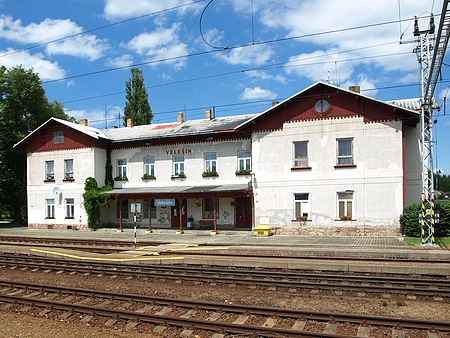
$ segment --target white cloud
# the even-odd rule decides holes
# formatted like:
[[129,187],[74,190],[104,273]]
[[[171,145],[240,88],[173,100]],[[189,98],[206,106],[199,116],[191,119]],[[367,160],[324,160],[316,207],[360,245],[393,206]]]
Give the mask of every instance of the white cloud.
[[[105,110],[97,108],[98,109],[86,110],[70,110],[66,109],[65,113],[76,118],[77,122],[81,119],[87,119],[90,127],[101,129],[105,129]],[[116,126],[121,127],[123,121],[119,121],[118,117],[121,112],[121,108],[117,106],[108,106],[106,110],[107,115],[106,127]]]
[[253,78],[255,78],[263,80],[274,80],[282,83],[286,83],[287,82],[285,77],[281,75],[278,74],[274,76],[275,75],[272,75],[267,72],[260,70],[251,70],[249,71],[245,71],[245,73],[248,77]]
[[244,47],[235,48],[230,51],[226,51],[221,54],[217,56],[220,60],[232,65],[252,65],[254,66],[266,64],[274,53],[270,47],[266,46],[259,45]]
[[[143,56],[148,61],[164,60],[181,56],[188,54],[188,49],[185,43],[180,42],[178,35],[180,28],[180,24],[173,24],[172,27],[164,29],[160,28],[153,32],[147,33],[143,33],[135,37],[125,44],[125,47]],[[172,60],[168,60],[167,63],[172,64],[174,68],[178,69],[186,65],[186,59],[182,58],[180,59]]]
[[107,66],[112,67],[124,67],[129,66],[133,64],[133,57],[129,54],[125,54],[121,56],[116,58],[107,58],[106,63]]
[[20,65],[26,69],[33,68],[35,72],[39,74],[40,79],[44,81],[47,80],[53,80],[63,78],[65,75],[65,70],[59,67],[58,62],[52,62],[44,60],[44,56],[40,53],[35,54],[31,55],[28,51],[23,51],[17,52],[12,49],[8,49],[5,51],[0,51],[0,64],[4,65],[7,68],[11,68]]
[[259,87],[256,87],[252,88],[245,88],[243,94],[242,92],[241,97],[243,100],[264,99],[272,99],[276,98],[276,93],[273,92],[269,90],[263,89]]
[[289,57],[289,61],[285,66],[285,71],[289,74],[295,74],[306,77],[314,81],[324,81],[329,79],[336,84],[349,79],[353,72],[353,67],[351,62],[345,62],[341,63],[336,61],[340,59],[336,53],[319,50],[317,50],[309,54],[305,53]]
[[52,55],[57,54],[74,56],[88,59],[91,61],[98,59],[103,56],[104,52],[108,49],[106,41],[95,38],[93,35],[83,35],[71,38],[58,42],[47,45],[47,54]]
[[[12,16],[1,15],[0,18],[3,23],[0,27],[0,37],[22,44],[39,44],[63,38],[63,37],[81,33],[84,30],[71,20],[60,20],[46,19],[40,23],[31,23],[24,27],[21,20],[13,20]],[[92,61],[101,57],[107,48],[106,40],[97,39],[94,35],[86,34],[82,34],[74,37],[50,43],[44,46],[46,51],[49,55],[59,54],[75,56],[88,59]]]
[[205,5],[201,3],[184,6],[181,5],[193,3],[191,0],[167,0],[163,1],[145,0],[105,0],[104,15],[110,20],[127,18],[139,16],[154,13],[162,12],[168,9],[180,6],[177,10],[179,13],[184,14],[189,11],[197,12]]

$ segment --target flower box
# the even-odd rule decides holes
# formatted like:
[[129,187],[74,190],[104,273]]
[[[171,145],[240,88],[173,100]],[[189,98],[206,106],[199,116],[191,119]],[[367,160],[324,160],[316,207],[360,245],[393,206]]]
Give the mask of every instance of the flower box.
[[128,180],[127,176],[117,176],[119,177],[116,177],[115,176],[114,181],[126,181]]

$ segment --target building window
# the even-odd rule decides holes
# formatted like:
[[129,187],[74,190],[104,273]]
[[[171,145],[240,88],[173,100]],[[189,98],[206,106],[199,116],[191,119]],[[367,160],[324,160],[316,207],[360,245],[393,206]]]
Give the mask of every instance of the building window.
[[66,199],[65,200],[65,207],[66,211],[65,216],[67,218],[74,218],[74,199],[72,198],[68,198]]
[[339,192],[337,193],[338,207],[338,216],[340,220],[352,219],[353,213],[353,192],[347,192]]
[[296,193],[298,194],[294,194],[294,219],[298,220],[307,219],[308,219],[310,211],[309,202],[309,194],[307,193]]
[[215,153],[208,153],[210,154],[205,154],[205,172],[211,173],[212,172],[217,172],[217,154]]
[[[210,198],[204,198],[203,201],[203,219],[214,219],[214,200]],[[218,201],[217,199],[216,208],[216,219],[220,218],[219,217],[219,208]]]
[[294,142],[294,167],[308,167],[308,141],[302,141],[300,142]]
[[46,180],[54,180],[54,161],[47,161],[45,162]]
[[174,156],[173,159],[173,174],[176,175],[184,174],[185,173],[185,169],[184,167],[185,163],[184,162],[184,156]]
[[[149,218],[148,207],[148,200],[144,200],[144,208],[143,217],[144,219],[148,219]],[[154,200],[152,200],[150,211],[151,217],[152,219],[156,219],[156,208],[154,205]]]
[[63,131],[56,131],[58,132],[54,132],[54,144],[62,144],[64,141],[64,135]]
[[122,211],[122,219],[128,219],[129,215],[128,200],[122,200],[122,203],[120,207],[119,209],[118,207],[117,210],[117,218],[120,219],[120,209],[121,207]]
[[127,177],[127,161],[126,159],[122,159],[117,161],[117,177]]
[[144,175],[151,176],[155,176],[155,160],[153,157],[149,157],[144,159]]
[[46,199],[46,218],[55,218],[55,200],[53,199]]
[[65,169],[64,178],[67,179],[73,179],[73,159],[67,159],[69,160],[64,160],[64,171]]
[[251,169],[250,162],[251,164],[250,157],[250,151],[241,151],[239,152],[238,153],[238,171],[250,171]]
[[337,159],[337,163],[338,165],[342,165],[353,164],[353,138],[348,138],[346,139],[338,139],[337,142],[337,152],[338,154]]

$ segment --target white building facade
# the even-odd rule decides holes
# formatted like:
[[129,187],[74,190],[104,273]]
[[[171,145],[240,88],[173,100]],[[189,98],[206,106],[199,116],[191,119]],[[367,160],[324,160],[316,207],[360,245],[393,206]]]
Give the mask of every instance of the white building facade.
[[[114,185],[111,195],[111,207],[102,211],[101,226],[121,228],[133,225],[136,214],[138,222],[147,228],[200,229],[248,229],[260,225],[270,225],[276,234],[325,235],[394,235],[400,232],[398,218],[405,206],[419,200],[420,190],[419,114],[414,111],[372,99],[352,90],[347,90],[319,82],[259,114],[214,118],[209,110],[204,120],[184,121],[181,113],[176,123],[99,130],[82,125],[51,119],[16,145],[28,151],[28,223],[31,228],[86,228],[87,220],[82,201],[85,178],[94,176],[101,187],[105,179],[107,161],[111,162]],[[64,141],[59,143],[62,132]]]

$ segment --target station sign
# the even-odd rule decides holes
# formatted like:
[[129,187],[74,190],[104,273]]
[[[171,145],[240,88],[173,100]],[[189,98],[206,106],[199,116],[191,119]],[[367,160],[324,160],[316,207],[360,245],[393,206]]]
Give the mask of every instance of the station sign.
[[175,206],[175,199],[155,199],[154,201],[154,205],[157,206]]

